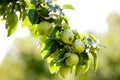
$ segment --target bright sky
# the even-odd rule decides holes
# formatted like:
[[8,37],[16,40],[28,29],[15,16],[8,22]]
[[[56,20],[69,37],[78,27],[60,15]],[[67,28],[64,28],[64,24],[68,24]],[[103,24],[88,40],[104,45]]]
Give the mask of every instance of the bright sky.
[[57,0],[60,1],[61,4],[67,3],[68,3],[72,4],[75,8],[75,11],[67,11],[66,14],[70,19],[70,23],[73,27],[73,28],[78,30],[82,32],[85,31],[93,31],[99,33],[107,32],[106,31],[108,28],[107,23],[106,25],[106,20],[108,16],[111,12],[115,12],[120,13],[120,0],[64,0],[64,3],[63,2],[63,0]]
[[[99,33],[103,33],[107,31],[108,27],[106,20],[109,14],[113,12],[115,12],[120,13],[120,0],[58,0],[60,4],[70,3],[71,4],[75,7],[75,10],[73,11],[69,10],[65,10],[65,13],[68,18],[69,16],[70,22],[70,26],[71,24],[72,28],[78,30],[80,32],[91,31]],[[4,21],[0,23],[0,63],[1,63],[5,56],[8,50],[12,44],[15,37],[24,37],[29,35],[29,31],[25,28],[20,29],[20,23],[17,30],[14,35],[11,35],[13,36],[7,38],[7,36],[6,38],[7,33],[5,29],[5,25],[4,24],[5,22]]]

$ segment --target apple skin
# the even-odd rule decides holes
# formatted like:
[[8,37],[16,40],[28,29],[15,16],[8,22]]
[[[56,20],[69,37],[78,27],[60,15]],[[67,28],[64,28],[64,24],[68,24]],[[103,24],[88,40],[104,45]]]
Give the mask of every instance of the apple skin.
[[51,31],[52,30],[52,26],[51,23],[50,23],[46,21],[41,21],[38,25],[38,30],[39,34],[43,36],[47,36]]
[[77,53],[81,53],[85,50],[85,46],[83,42],[80,40],[79,39],[75,40],[75,42],[73,44],[73,50]]
[[74,41],[74,36],[73,32],[69,29],[67,29],[62,32],[60,37],[61,41],[67,44],[72,44],[73,39]]
[[70,56],[67,57],[65,61],[68,66],[73,66],[78,64],[79,60],[79,58],[77,54],[71,53]]

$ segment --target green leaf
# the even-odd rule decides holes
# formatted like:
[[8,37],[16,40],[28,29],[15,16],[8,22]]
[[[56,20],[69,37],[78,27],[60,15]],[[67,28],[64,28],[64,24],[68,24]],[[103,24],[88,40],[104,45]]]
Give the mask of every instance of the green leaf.
[[89,58],[87,61],[86,59],[86,62],[84,66],[83,65],[84,69],[83,67],[84,70],[84,73],[87,72],[90,67],[90,62],[91,62]]
[[50,38],[56,38],[56,35],[57,31],[58,31],[62,28],[60,26],[56,25],[53,30],[50,34],[50,36],[49,34]]
[[59,43],[56,41],[54,41],[54,43],[51,48],[50,50],[52,54],[53,53],[58,49]]
[[50,3],[47,3],[48,6],[50,10],[54,12],[55,13],[56,12],[56,8]]
[[95,36],[89,33],[90,34],[88,34],[90,38],[94,41],[96,41],[97,40]]
[[86,43],[90,45],[94,44],[92,43],[94,42],[90,39],[92,38],[86,37]]
[[43,9],[41,11],[43,16],[45,17],[49,17],[49,10],[45,8],[41,8]]
[[31,9],[30,11],[29,9],[28,15],[29,19],[32,24],[36,24],[38,21],[39,17],[38,13],[35,9]]
[[94,72],[96,72],[98,65],[98,60],[96,59],[94,59]]
[[69,21],[68,17],[64,16],[63,19],[68,25]]
[[68,9],[75,10],[73,6],[69,4],[64,4],[63,7],[63,9]]
[[96,72],[98,66],[98,62],[97,55],[96,53],[91,53],[94,59],[94,72]]
[[4,15],[5,14],[7,10],[7,6],[0,6],[0,16]]
[[62,63],[63,65],[66,58],[67,56],[68,58],[69,54],[65,52],[64,48],[63,50],[56,50],[56,52],[52,54],[52,56],[54,59],[52,62],[52,64],[56,64],[58,66],[62,65]]
[[26,5],[28,10],[33,9],[35,9],[35,5],[31,3],[31,1],[30,0],[26,0],[25,2],[26,4],[24,5]]
[[47,0],[38,0],[40,3],[45,4],[46,2],[45,1]]
[[8,36],[12,35],[15,31],[18,23],[18,18],[15,12],[11,11],[12,12],[8,13],[6,20],[6,28],[8,31],[8,35],[6,36]]
[[44,49],[43,47],[42,53],[44,58],[47,58],[54,52],[56,51],[51,51],[51,48],[55,45],[55,41],[50,39],[48,39],[44,42],[46,43]]
[[[34,24],[33,26],[29,19],[27,15],[22,23],[22,27],[26,27],[30,30],[30,34],[33,36],[35,36],[33,37],[37,39],[39,37],[38,28],[38,24]],[[44,37],[44,39],[45,39],[45,38]]]
[[10,0],[0,0],[0,5],[5,6],[7,6],[10,2]]
[[54,59],[50,57],[47,58],[48,62],[49,64],[50,62],[49,69],[51,73],[57,73],[59,70],[60,66],[58,66],[54,64]]
[[56,51],[58,47],[57,46],[55,42],[53,45],[52,43],[51,49],[50,47],[49,51],[45,56],[45,58],[47,58]]
[[35,5],[36,5],[36,0],[31,0],[31,3]]
[[80,56],[79,60],[80,60],[77,66],[76,67],[76,71],[75,75],[78,76],[81,74],[83,74],[87,72],[89,70],[91,62],[90,59],[90,55],[86,53],[81,53]]
[[31,27],[32,25],[30,21],[28,16],[27,15],[22,23],[22,27]]
[[54,60],[54,62],[57,66],[61,65],[64,61],[66,57],[62,57],[64,58],[60,58],[56,60]]
[[39,37],[38,28],[38,24],[37,24],[30,26],[29,29],[32,36],[36,39]]
[[43,50],[48,50],[54,45],[55,41],[51,39],[47,39],[45,43],[46,44]]
[[49,67],[50,72],[53,74],[53,73],[57,73],[58,72],[60,67],[55,65],[53,65]]

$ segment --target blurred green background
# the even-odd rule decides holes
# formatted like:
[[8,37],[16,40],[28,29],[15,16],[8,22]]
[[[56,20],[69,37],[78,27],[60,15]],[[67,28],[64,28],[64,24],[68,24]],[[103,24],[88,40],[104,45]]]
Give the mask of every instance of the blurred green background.
[[[0,80],[65,80],[61,78],[59,74],[58,75],[50,74],[49,70],[49,66],[47,63],[47,61],[42,59],[40,54],[40,50],[36,44],[36,39],[35,41],[32,37],[28,37],[23,39],[19,38],[16,38],[13,45],[9,50],[7,55],[4,59],[2,63],[1,65],[0,63]],[[97,36],[100,40],[101,42],[99,43],[107,47],[106,48],[102,48],[100,52],[98,53],[99,63],[98,69],[96,73],[93,73],[91,69],[84,75],[85,74],[78,76],[80,77],[76,80],[120,80],[120,43],[120,15],[116,13],[111,13],[113,14],[110,14],[107,20],[109,27],[109,28],[108,32],[101,35]]]
[[120,80],[120,14],[116,13],[111,13],[108,18],[107,20],[109,27],[109,31],[107,33],[100,36],[99,37],[102,45],[103,44],[105,47],[106,45],[106,48],[101,50],[99,54],[99,67],[95,77],[94,80]]
[[33,38],[27,37],[29,38],[21,39],[16,39],[14,43],[14,47],[13,45],[10,50],[9,50],[7,55],[0,66],[0,80],[50,80],[51,75],[48,69],[48,63],[47,65],[46,60],[42,60],[40,55],[39,48],[36,48],[35,41],[34,42]]

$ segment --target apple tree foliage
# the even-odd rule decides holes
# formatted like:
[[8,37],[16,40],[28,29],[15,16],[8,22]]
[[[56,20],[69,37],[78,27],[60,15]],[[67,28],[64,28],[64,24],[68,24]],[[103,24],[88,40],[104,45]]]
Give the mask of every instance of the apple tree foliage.
[[70,26],[69,25],[69,20],[65,15],[63,11],[65,9],[69,9],[74,10],[74,8],[72,5],[68,4],[64,4],[62,7],[57,4],[57,0],[0,0],[0,15],[2,18],[2,19],[6,21],[6,25],[5,25],[8,32],[8,35],[6,36],[11,36],[15,31],[17,27],[19,19],[20,20],[22,20],[22,25],[23,27],[27,27],[30,31],[31,35],[40,40],[41,51],[41,55],[42,55],[44,59],[47,59],[50,66],[49,69],[51,73],[60,73],[62,77],[64,77],[65,78],[69,72],[75,72],[75,76],[79,75],[80,73],[84,73],[88,71],[89,68],[91,63],[90,63],[92,58],[90,57],[93,57],[94,61],[94,71],[96,71],[98,63],[97,57],[97,53],[98,53],[100,47],[98,43],[98,39],[93,35],[89,33],[78,33],[78,31],[76,30],[71,30]]

